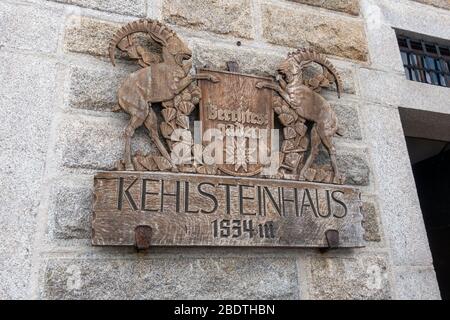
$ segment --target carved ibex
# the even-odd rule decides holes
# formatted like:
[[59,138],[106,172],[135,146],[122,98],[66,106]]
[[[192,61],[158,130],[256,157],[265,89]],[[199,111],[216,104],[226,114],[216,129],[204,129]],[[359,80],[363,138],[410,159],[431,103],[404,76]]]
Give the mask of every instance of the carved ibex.
[[[126,170],[134,170],[131,158],[131,139],[136,129],[143,124],[149,130],[151,138],[156,145],[162,156],[172,163],[170,156],[159,137],[157,119],[156,115],[150,104],[164,102],[171,100],[191,84],[195,79],[201,79],[217,81],[210,76],[204,75],[189,76],[189,72],[193,63],[186,60],[191,60],[192,52],[174,32],[158,21],[141,19],[127,24],[120,29],[114,34],[109,46],[109,53],[112,64],[115,65],[115,51],[116,47],[127,53],[130,58],[138,60],[139,65],[143,68],[129,75],[123,82],[118,91],[118,106],[131,116],[125,131],[125,148],[124,161]],[[146,51],[140,46],[135,44],[132,36],[137,33],[146,33],[156,42],[162,46],[162,62]],[[176,167],[172,164],[172,168],[176,171]]]
[[300,49],[295,52],[289,54],[287,59],[282,62],[278,69],[279,77],[277,77],[278,84],[261,82],[257,84],[257,88],[269,88],[274,90],[282,97],[289,107],[300,117],[314,123],[311,132],[311,151],[309,156],[299,174],[299,179],[304,179],[306,172],[319,152],[319,146],[321,141],[329,153],[334,173],[334,183],[340,183],[341,177],[338,170],[336,159],[336,151],[332,141],[334,134],[338,133],[338,124],[336,115],[334,111],[326,100],[314,90],[314,86],[306,85],[302,75],[305,67],[313,62],[320,64],[333,77],[336,86],[338,97],[340,97],[342,85],[341,79],[335,67],[324,56],[309,49]]

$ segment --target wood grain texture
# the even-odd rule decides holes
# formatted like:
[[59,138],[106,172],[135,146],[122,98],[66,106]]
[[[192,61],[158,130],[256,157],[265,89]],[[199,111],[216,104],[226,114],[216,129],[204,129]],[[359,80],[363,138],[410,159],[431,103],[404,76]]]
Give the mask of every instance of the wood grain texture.
[[[241,74],[236,72],[199,69],[200,74],[217,78],[218,82],[199,80],[202,98],[200,102],[200,120],[202,124],[202,136],[208,129],[217,129],[222,132],[224,139],[224,146],[223,163],[217,164],[218,169],[226,174],[234,176],[254,176],[261,172],[262,166],[258,158],[258,136],[261,130],[268,130],[267,147],[271,144],[270,130],[274,128],[274,113],[272,109],[272,92],[268,89],[258,89],[255,84],[262,81],[271,82],[270,78]],[[253,152],[255,163],[246,163],[237,153],[237,149],[233,150],[228,143],[229,138],[232,145],[243,144],[242,152]],[[242,139],[237,138],[244,134]]]
[[325,232],[335,229],[338,233],[338,247],[360,247],[364,245],[360,208],[360,192],[354,188],[332,185],[293,181],[190,174],[181,174],[154,172],[118,172],[101,172],[95,176],[94,214],[92,224],[92,245],[136,245],[135,229],[139,226],[147,226],[151,228],[150,246],[250,246],[273,247],[329,247]]

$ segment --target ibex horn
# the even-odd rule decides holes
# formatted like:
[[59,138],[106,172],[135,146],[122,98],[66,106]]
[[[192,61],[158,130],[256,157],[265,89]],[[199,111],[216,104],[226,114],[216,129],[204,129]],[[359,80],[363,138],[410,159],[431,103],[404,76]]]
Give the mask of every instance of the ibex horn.
[[159,22],[155,20],[147,19],[140,19],[140,20],[131,22],[122,27],[113,35],[112,39],[109,44],[109,56],[112,63],[115,67],[115,50],[119,42],[124,38],[132,34],[140,32],[146,33],[150,35],[153,40],[159,43],[164,46],[167,46],[167,41],[170,37],[175,36],[174,32]]
[[327,69],[334,77],[338,96],[340,99],[341,91],[343,86],[341,78],[338,72],[332,63],[323,55],[314,51],[313,49],[299,49],[294,52],[289,54],[290,57],[294,57],[298,63],[305,60],[310,60],[319,64]]

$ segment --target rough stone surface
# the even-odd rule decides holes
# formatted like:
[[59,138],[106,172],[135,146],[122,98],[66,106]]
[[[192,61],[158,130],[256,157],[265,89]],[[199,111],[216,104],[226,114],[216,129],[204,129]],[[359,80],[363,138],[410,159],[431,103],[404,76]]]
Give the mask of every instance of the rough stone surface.
[[[365,155],[358,151],[351,149],[339,148],[341,147],[337,146],[337,160],[339,169],[346,177],[345,184],[354,185],[365,186],[369,184],[370,180],[370,169],[366,159]],[[330,158],[328,153],[325,148],[321,144],[318,156],[312,165],[329,165],[331,171]]]
[[29,281],[31,265],[29,255],[23,255],[16,253],[13,255],[7,255],[5,256],[0,254],[0,300],[8,300],[27,299],[29,296],[30,279]]
[[450,1],[446,0],[412,0],[414,1],[426,4],[445,9],[450,10]]
[[[78,16],[73,15],[68,18],[66,23],[64,39],[64,44],[65,50],[70,52],[83,53],[103,57],[109,56],[108,50],[110,41],[113,34],[126,23],[118,23],[91,18],[90,17]],[[153,53],[161,54],[161,46],[157,44],[145,33],[138,33],[136,36],[137,42]],[[119,50],[116,50],[116,56],[117,60],[124,59],[130,61],[129,57],[124,53]],[[138,65],[134,59],[132,65]]]
[[407,80],[405,76],[376,70],[372,70],[364,68],[360,68],[358,73],[360,81],[360,91],[363,98],[369,101],[387,105],[391,105],[395,107],[400,107],[444,113],[450,113],[450,106],[448,102],[450,98],[450,91],[448,88]]
[[381,241],[381,237],[379,228],[378,217],[376,208],[374,203],[368,202],[363,202],[361,212],[363,216],[362,225],[365,231],[364,234],[364,240],[367,241],[377,242]]
[[[329,1],[318,0],[276,1],[126,0],[122,1],[76,0],[7,0],[0,2],[0,84],[0,108],[3,112],[0,124],[0,183],[3,191],[0,199],[0,299],[65,298],[143,298],[228,299],[236,298],[287,299],[309,298],[334,299],[439,299],[439,292],[405,143],[397,107],[436,112],[434,117],[418,115],[435,127],[449,114],[450,91],[446,88],[408,81],[404,76],[394,28],[426,35],[427,39],[450,39],[449,11],[407,0],[360,0],[362,13],[340,8],[357,0]],[[367,249],[333,250],[320,255],[317,251],[238,248],[156,248],[148,254],[135,252],[134,248],[93,248],[89,246],[92,192],[92,178],[96,170],[111,170],[123,154],[123,131],[129,118],[126,114],[108,112],[115,102],[119,80],[138,66],[120,58],[116,68],[105,62],[110,36],[127,21],[135,20],[138,15],[167,20],[194,50],[194,65],[224,69],[227,60],[237,60],[243,73],[273,75],[279,62],[295,47],[310,46],[329,55],[344,78],[344,93],[339,101],[333,89],[321,92],[335,108],[345,135],[335,140],[341,168],[354,185],[372,196],[363,199],[365,237]],[[139,129],[133,139],[133,148],[157,153],[145,129]],[[329,165],[329,156],[322,150],[317,162]]]
[[70,84],[69,105],[75,108],[106,111],[117,105],[117,90],[122,82],[131,72],[135,71],[138,67],[132,66],[119,66],[115,68],[109,65],[95,68],[88,68],[75,66],[71,68],[70,77]]
[[354,15],[359,15],[359,0],[290,0],[292,1],[305,4],[321,7],[332,10],[343,12]]
[[[341,79],[343,84],[341,91],[345,93],[354,94],[356,93],[356,88],[354,72],[351,68],[340,66],[340,62],[335,60],[331,62],[336,68]],[[304,69],[304,76],[307,77],[314,76],[323,72],[321,66],[317,64],[312,64],[312,65]],[[326,95],[326,92],[329,91],[336,92],[336,87],[333,83],[331,86],[326,89],[323,93]],[[334,93],[330,98],[335,98],[336,94]]]
[[263,5],[263,35],[265,39],[271,43],[284,46],[293,47],[311,47],[323,53],[363,61],[367,60],[367,46],[363,22],[353,19],[348,19],[320,14],[314,11],[305,10],[297,8],[290,8],[279,7],[275,5]]
[[14,6],[1,2],[0,5],[0,29],[3,35],[0,39],[0,51],[3,46],[19,49],[47,52],[55,52],[57,47],[58,38],[63,19],[62,14],[59,10],[50,10],[37,8],[27,5],[20,5]]
[[127,15],[144,16],[146,11],[146,0],[114,0],[110,1],[98,0],[50,0],[52,1],[64,3],[77,5],[83,7],[95,9]]
[[450,25],[449,12],[447,11],[437,9],[430,6],[427,7],[410,0],[399,0],[395,1],[389,0],[377,0],[376,4],[381,10],[386,21],[391,27],[409,31],[410,32],[419,33],[426,36],[431,36],[435,38],[450,39]]
[[108,56],[108,46],[114,32],[119,29],[122,25],[120,24],[84,17],[72,16],[67,21],[65,33],[65,49],[71,52],[84,53],[99,56]]
[[294,259],[286,258],[193,258],[184,257],[180,258],[159,258],[128,260],[49,260],[45,269],[42,297],[48,299],[195,299],[298,299],[297,271]]
[[[2,164],[0,168],[0,183],[2,191],[0,197],[0,258],[6,262],[0,273],[1,292],[5,297],[27,298],[27,292],[29,272],[29,259],[32,252],[31,247],[35,234],[35,220],[41,199],[40,195],[43,187],[43,180],[51,120],[54,114],[54,96],[56,81],[56,63],[52,61],[44,61],[28,55],[0,54],[0,103],[0,110],[2,110],[2,120],[0,126],[0,141],[1,145],[0,160]],[[9,286],[13,280],[17,280],[17,284]],[[23,267],[16,266],[23,263]]]
[[[343,83],[343,85],[342,92],[350,94],[355,94],[356,92],[356,86],[355,82],[356,82],[353,70],[349,69],[342,68],[338,66],[336,66],[336,70],[337,69]],[[331,85],[328,90],[332,91],[336,91],[336,89],[335,85]]]
[[[360,68],[358,74],[359,74],[361,95],[367,100],[384,104],[403,105],[408,98],[405,94],[403,84],[408,85],[405,78],[400,75],[381,71],[368,69],[364,68]],[[399,92],[400,89],[404,92]],[[408,94],[414,94],[413,92]]]
[[162,11],[164,21],[168,23],[191,28],[195,30],[210,31],[218,34],[229,35],[245,38],[253,38],[253,25],[251,17],[251,2],[248,0],[164,0]]
[[404,72],[403,64],[399,50],[395,31],[386,20],[380,7],[374,2],[370,0],[362,0],[361,5],[362,13],[365,19],[368,44],[371,66],[376,69],[386,70],[390,72]]
[[402,300],[433,300],[440,299],[440,293],[437,284],[436,276],[433,267],[429,268],[404,268],[396,270],[395,275],[396,282],[400,284],[396,298]]
[[398,110],[374,105],[370,105],[361,107],[361,116],[365,124],[366,136],[371,149],[372,167],[378,192],[378,201],[381,218],[381,222],[384,227],[384,235],[388,238],[394,265],[406,265],[427,266],[431,265],[432,261],[421,211],[404,136]]
[[362,140],[361,131],[359,118],[358,111],[359,106],[353,102],[345,102],[337,101],[335,102],[330,102],[336,113],[338,120],[339,127],[343,132],[343,138],[357,140]]
[[191,47],[194,53],[193,62],[196,67],[205,67],[222,70],[227,70],[226,61],[235,61],[239,64],[240,72],[245,73],[259,75],[263,76],[274,75],[278,64],[285,58],[285,54],[274,52],[269,52],[248,47],[245,44],[239,47],[231,45],[218,45],[211,42],[199,39],[190,39]]
[[[123,131],[128,121],[128,115],[123,114],[121,118],[88,117],[80,116],[69,117],[60,124],[58,132],[60,133],[58,139],[57,148],[58,160],[61,165],[70,168],[80,168],[102,170],[110,170],[114,169],[117,161],[122,159],[124,147]],[[145,129],[141,127],[136,133],[132,140],[133,150],[141,150],[145,153],[155,150]]]
[[[195,38],[188,40],[194,53],[193,62],[196,67],[206,67],[222,70],[227,70],[226,61],[235,61],[239,64],[240,72],[249,74],[265,76],[275,76],[279,64],[286,58],[287,54],[276,52],[269,52],[266,50],[249,47],[244,44],[240,46],[232,45],[218,45],[211,42]],[[343,81],[343,92],[351,94],[356,93],[356,89],[354,73],[351,69],[339,66],[336,66]],[[316,69],[310,68],[309,72],[312,74],[315,72],[321,72],[321,68]],[[335,87],[331,86],[327,91],[333,91],[333,97],[335,97]]]
[[92,211],[93,189],[93,177],[89,184],[87,181],[83,184],[79,183],[57,182],[51,187],[49,213],[52,218],[51,222],[53,231],[53,237],[61,239],[82,239],[89,238],[91,234],[91,219]]
[[375,256],[337,257],[311,257],[310,267],[311,277],[309,299],[388,299],[392,297],[390,285],[388,279],[388,262],[384,256]]
[[370,169],[366,159],[363,155],[342,152],[337,154],[337,159],[338,165],[340,169],[345,174],[346,178],[345,183],[351,185],[359,185],[364,186],[369,184]]

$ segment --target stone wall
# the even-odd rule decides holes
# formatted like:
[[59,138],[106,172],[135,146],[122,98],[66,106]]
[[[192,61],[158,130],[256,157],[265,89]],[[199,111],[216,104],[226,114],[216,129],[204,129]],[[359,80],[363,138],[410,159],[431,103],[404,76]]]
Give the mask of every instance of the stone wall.
[[413,0],[415,1],[426,4],[434,6],[439,8],[443,8],[449,10],[450,10],[450,1],[446,0]]
[[[392,26],[420,32],[428,21],[437,21],[435,36],[450,38],[449,13],[430,6],[429,12],[413,11],[424,6],[408,0],[399,0],[397,6],[387,1],[363,0],[321,1],[299,0],[113,0],[108,2],[97,0],[6,0],[0,3],[0,28],[9,36],[0,38],[0,107],[5,110],[0,133],[2,145],[0,179],[2,186],[0,219],[0,297],[61,299],[78,298],[150,298],[349,299],[440,298],[398,114],[398,107],[410,104],[421,109],[446,108],[449,95],[445,88],[436,88],[406,81]],[[137,67],[123,58],[114,69],[107,58],[107,45],[112,33],[122,24],[141,17],[157,19],[170,25],[193,49],[195,66],[224,69],[226,60],[238,61],[242,72],[261,75],[273,75],[277,65],[292,48],[308,46],[328,55],[344,78],[344,94],[339,101],[331,90],[323,94],[331,101],[345,130],[344,135],[336,139],[339,163],[348,176],[348,183],[359,187],[363,193],[363,210],[366,248],[330,251],[325,254],[313,249],[191,248],[152,248],[149,253],[137,253],[131,248],[99,248],[90,246],[90,227],[93,177],[98,170],[111,170],[124,151],[121,129],[127,124],[127,114],[109,112],[116,103],[116,90],[122,78]],[[144,130],[138,130],[133,147],[154,150]],[[431,107],[420,102],[431,99],[436,103]],[[424,292],[412,292],[411,286],[422,287]]]

